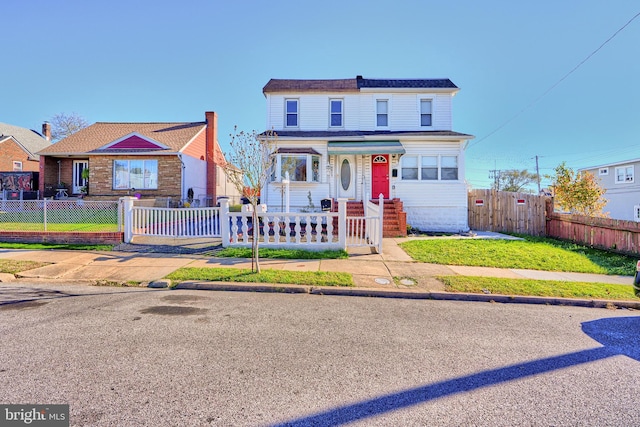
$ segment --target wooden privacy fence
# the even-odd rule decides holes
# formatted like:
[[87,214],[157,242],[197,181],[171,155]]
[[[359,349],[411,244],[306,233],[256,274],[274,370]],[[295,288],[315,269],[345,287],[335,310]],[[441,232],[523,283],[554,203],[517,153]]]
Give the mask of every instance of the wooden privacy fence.
[[571,241],[578,244],[620,253],[635,255],[640,254],[640,222],[619,220],[558,213],[554,211],[553,202],[550,198],[547,202],[547,236],[554,238]]
[[506,192],[482,189],[476,189],[468,192],[468,220],[470,229],[477,231],[488,231],[525,234],[536,236],[545,236],[546,232],[545,201],[546,197],[526,193]]

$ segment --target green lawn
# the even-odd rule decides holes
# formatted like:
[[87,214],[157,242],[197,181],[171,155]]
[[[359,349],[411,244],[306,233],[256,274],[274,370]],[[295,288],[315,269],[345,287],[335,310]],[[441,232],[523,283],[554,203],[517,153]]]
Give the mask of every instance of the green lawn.
[[107,251],[112,250],[113,246],[111,245],[79,244],[65,244],[43,243],[18,243],[0,242],[0,248],[7,249],[16,249],[39,250],[50,250],[54,249],[61,250],[84,250]]
[[627,285],[581,282],[551,281],[546,280],[512,279],[485,277],[455,276],[444,276],[437,278],[444,283],[446,292],[453,292],[487,294],[517,295],[575,298],[618,300],[640,300],[635,295],[632,286]]
[[257,274],[248,269],[222,268],[203,268],[186,267],[176,270],[165,278],[176,281],[198,280],[207,281],[241,282],[258,283],[295,284],[314,286],[354,286],[353,280],[351,275],[347,273],[335,272],[307,272],[266,269]]
[[[348,258],[347,252],[343,250],[333,250],[315,251],[301,250],[283,249],[259,248],[259,254],[260,258],[287,259],[344,259]],[[216,252],[215,257],[245,258],[250,258],[252,257],[250,248],[240,248],[228,247]]]
[[425,239],[403,242],[400,246],[415,260],[423,262],[447,265],[462,265],[541,270],[606,274],[613,275],[635,275],[636,258],[607,252],[553,239],[522,236],[526,240],[451,239]]

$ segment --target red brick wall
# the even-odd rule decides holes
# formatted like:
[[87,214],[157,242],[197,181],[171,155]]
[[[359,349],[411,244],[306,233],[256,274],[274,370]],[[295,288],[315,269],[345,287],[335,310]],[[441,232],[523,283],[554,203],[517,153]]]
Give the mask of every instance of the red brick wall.
[[0,241],[5,242],[30,243],[45,243],[68,244],[96,244],[117,245],[123,242],[123,232],[103,232],[99,233],[83,232],[61,232],[15,231],[11,232],[5,231],[0,231]]
[[13,171],[13,161],[18,161],[22,162],[22,171],[39,172],[39,161],[28,160],[28,155],[13,139],[9,139],[1,144],[0,145],[0,171],[6,172]]

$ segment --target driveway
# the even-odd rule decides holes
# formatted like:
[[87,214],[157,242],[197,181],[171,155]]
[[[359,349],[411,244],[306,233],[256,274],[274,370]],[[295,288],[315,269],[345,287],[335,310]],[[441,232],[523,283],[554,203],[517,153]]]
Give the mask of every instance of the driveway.
[[636,402],[640,391],[640,318],[633,311],[508,304],[274,294],[110,288],[73,285],[29,285],[20,283],[0,286],[0,400],[4,403],[70,403],[71,425],[184,426],[335,425],[463,425],[511,426],[518,425],[640,425],[640,408]]

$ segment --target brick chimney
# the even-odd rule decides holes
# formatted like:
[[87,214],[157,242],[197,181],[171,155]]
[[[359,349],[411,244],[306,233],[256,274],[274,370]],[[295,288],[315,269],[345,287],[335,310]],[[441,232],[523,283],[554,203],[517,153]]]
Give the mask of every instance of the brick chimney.
[[45,121],[42,126],[42,134],[47,141],[51,141],[51,125],[49,122]]
[[212,202],[214,206],[217,202],[216,198],[217,196],[216,191],[216,165],[215,148],[217,144],[217,114],[214,112],[205,112],[206,124],[206,191],[207,195],[212,197]]

